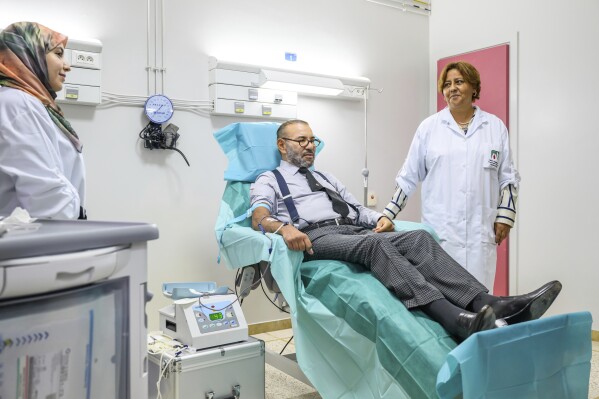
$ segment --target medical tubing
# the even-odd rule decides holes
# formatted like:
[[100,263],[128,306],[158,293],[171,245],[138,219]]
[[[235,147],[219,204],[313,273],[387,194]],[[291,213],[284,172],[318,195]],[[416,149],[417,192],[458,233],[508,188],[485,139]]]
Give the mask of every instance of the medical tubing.
[[165,143],[167,139],[167,137],[162,130],[161,125],[154,124],[150,122],[139,132],[138,137],[146,142],[145,147],[151,150],[157,148],[171,150],[178,152],[184,159],[188,166],[190,166],[190,164],[183,152],[175,147],[175,143],[171,140],[171,145],[167,146]]
[[[289,224],[288,222],[284,222],[269,214],[263,216],[258,223],[258,227],[265,236],[267,232],[262,224],[262,222],[265,218],[269,217],[275,220],[276,221],[281,223],[281,225],[271,234],[277,234],[281,228]],[[266,206],[270,211],[270,207],[265,204],[257,204],[260,206]],[[269,250],[269,255],[272,251],[272,238],[271,240],[271,246]]]
[[[268,236],[266,231],[260,222],[258,225],[258,227],[261,231],[263,235],[267,237],[270,241],[270,246],[268,250],[268,251],[269,256],[272,252],[273,247],[273,243],[272,238]],[[267,216],[269,216],[268,214]],[[263,217],[262,219],[264,219]]]
[[[246,291],[254,289],[259,283],[266,298],[279,310],[289,314],[289,312],[275,304],[270,298],[266,292],[262,283],[263,275],[267,272],[271,265],[269,262],[263,273],[259,267],[260,278],[258,281],[251,284],[238,294],[237,291],[237,285],[235,285],[235,292],[236,300],[243,304],[243,298],[240,298]],[[262,203],[254,204],[254,205],[243,214],[226,223],[223,232],[233,224],[250,216],[257,207],[266,207],[270,212],[270,206]],[[258,226],[261,231],[270,241],[269,255],[272,251],[273,247],[273,240],[264,229],[261,223],[266,217],[270,217],[282,223],[276,231],[271,234],[276,234],[282,227],[289,224],[288,222],[282,222],[270,214],[267,214],[260,219]],[[241,269],[237,269],[235,280],[236,282]],[[198,300],[199,304],[202,307],[209,309]],[[221,234],[220,239],[220,243],[222,246],[222,238],[224,234]],[[218,310],[222,310],[234,303],[235,301],[223,308]],[[219,256],[219,263],[220,261],[220,254]],[[220,250],[220,244],[219,246],[219,252]]]
[[280,224],[279,226],[273,233],[273,234],[277,234],[281,228],[289,224],[288,222],[282,222],[281,226]]
[[261,225],[263,224],[258,224],[258,228],[259,228],[263,235],[266,235],[266,232],[263,226]]
[[[271,218],[282,223],[279,219],[275,217],[270,214],[266,214],[268,215],[263,216],[258,223],[258,225],[261,225],[263,220],[268,217],[272,217]],[[266,205],[267,208],[270,212],[270,206],[269,206],[265,204],[258,204],[261,205]]]
[[160,365],[160,372],[158,380],[156,383],[157,393],[157,399],[161,399],[162,397],[160,389],[160,384],[162,379],[169,367],[171,363],[175,358],[175,357],[170,358],[168,362],[167,362],[163,366],[163,359],[164,353],[167,351],[163,351],[161,354],[159,363]]
[[182,151],[174,147],[168,147],[164,146],[161,148],[171,150],[178,152],[183,158],[187,164],[189,167],[190,165],[190,164],[186,157]]
[[215,296],[228,295],[228,293],[226,294],[222,294],[204,293],[204,295],[199,296],[198,299],[198,303],[200,307],[207,309],[211,311],[219,311],[224,310],[235,303],[236,302],[240,301],[240,297],[236,295],[236,299],[231,302],[222,308],[216,309],[209,307],[208,307],[201,302],[201,298],[205,296],[209,297],[210,296]]
[[271,303],[274,306],[281,311],[286,313],[290,314],[290,312],[280,307],[272,300],[270,298],[266,292],[262,283],[262,272],[261,274],[260,285],[264,294],[266,297]]
[[[236,297],[239,297],[239,295],[237,291],[237,281],[239,277],[239,274],[242,269],[241,268],[237,268],[236,271],[234,287],[234,293]],[[243,298],[241,298],[240,301],[240,305],[244,304],[243,303]]]
[[[258,281],[253,283],[244,290],[238,294],[237,291],[237,287],[235,284],[235,291],[234,293],[239,301],[241,306],[243,302],[243,298],[239,298],[244,292],[248,290],[252,290],[259,283],[264,294],[271,304],[281,311],[289,314],[290,312],[278,306],[274,301],[270,299],[264,288],[262,281],[263,281],[263,276],[267,271],[270,266],[270,262],[263,272],[259,268],[260,278]],[[241,270],[242,269],[237,269],[235,280],[236,281]],[[201,306],[205,307],[205,306],[200,303]]]
[[269,301],[279,310],[289,314],[291,312],[289,312],[284,309],[280,307],[272,300],[270,298],[266,292],[262,283],[264,274],[267,272],[271,265],[270,261],[267,266],[264,270],[264,273],[259,267],[260,278],[259,280],[261,288],[264,294]]

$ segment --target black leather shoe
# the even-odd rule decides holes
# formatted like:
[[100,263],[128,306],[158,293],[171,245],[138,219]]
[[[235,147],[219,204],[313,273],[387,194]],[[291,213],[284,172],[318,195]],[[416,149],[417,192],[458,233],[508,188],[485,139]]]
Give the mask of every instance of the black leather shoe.
[[558,281],[553,281],[544,285],[538,289],[530,293],[518,296],[500,297],[498,301],[491,304],[498,319],[503,319],[509,324],[513,324],[538,319],[547,311],[562,289],[562,284]]
[[456,324],[457,324],[456,333],[457,337],[464,340],[474,333],[485,330],[495,328],[496,317],[492,307],[486,304],[478,313],[462,312],[458,317]]

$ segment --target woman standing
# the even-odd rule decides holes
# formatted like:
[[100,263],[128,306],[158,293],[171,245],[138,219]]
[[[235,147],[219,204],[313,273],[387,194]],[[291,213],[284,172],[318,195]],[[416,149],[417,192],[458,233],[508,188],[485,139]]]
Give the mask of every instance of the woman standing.
[[56,92],[61,90],[70,66],[64,59],[67,37],[36,23],[20,22],[9,26],[0,33],[0,215],[10,214],[17,206],[25,209],[34,217],[66,219],[86,218],[84,209],[85,173],[79,138],[55,102]]
[[422,222],[433,227],[441,239],[441,245],[452,257],[492,291],[495,278],[497,247],[508,235],[515,221],[517,192],[520,177],[512,162],[507,128],[499,118],[482,110],[473,104],[480,97],[481,89],[480,75],[474,66],[465,62],[449,63],[443,70],[438,81],[438,90],[442,93],[447,104],[446,108],[424,120],[420,125],[412,142],[406,161],[396,177],[397,189],[383,213],[391,219],[395,218],[418,185],[422,181]]

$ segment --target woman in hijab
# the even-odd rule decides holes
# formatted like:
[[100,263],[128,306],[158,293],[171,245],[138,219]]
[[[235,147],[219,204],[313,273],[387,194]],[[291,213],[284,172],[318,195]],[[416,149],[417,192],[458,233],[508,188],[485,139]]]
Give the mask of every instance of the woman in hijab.
[[0,215],[8,215],[17,207],[25,208],[32,217],[64,219],[85,219],[84,201],[85,181],[85,171],[79,138],[55,102],[56,92],[61,90],[70,66],[64,58],[67,37],[34,22],[18,22],[10,25],[0,33]]

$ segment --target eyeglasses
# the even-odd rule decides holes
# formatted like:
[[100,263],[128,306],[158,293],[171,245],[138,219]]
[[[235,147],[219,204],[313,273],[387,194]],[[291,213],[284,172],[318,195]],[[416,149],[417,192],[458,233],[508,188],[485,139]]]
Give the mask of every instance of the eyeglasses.
[[316,147],[317,147],[321,144],[321,140],[320,140],[316,138],[310,138],[312,139],[304,138],[297,139],[285,138],[281,138],[281,139],[298,143],[301,147],[305,148],[309,145],[307,144],[313,144],[315,148]]

